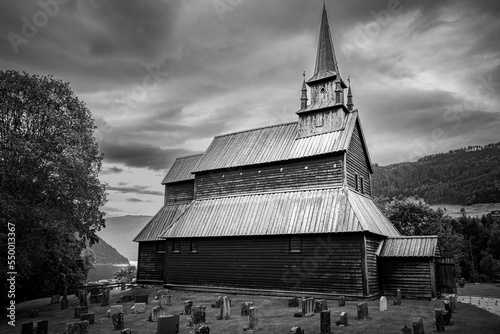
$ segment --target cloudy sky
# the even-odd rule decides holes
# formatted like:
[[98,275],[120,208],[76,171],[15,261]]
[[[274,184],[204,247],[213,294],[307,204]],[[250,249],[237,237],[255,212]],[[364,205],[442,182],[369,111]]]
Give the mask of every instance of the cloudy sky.
[[[309,78],[313,73],[323,0],[153,0],[149,1],[105,0],[2,0],[0,4],[0,69],[11,69],[44,75],[51,74],[69,83],[81,100],[85,101],[95,118],[98,128],[96,135],[105,158],[101,180],[108,183],[109,203],[103,208],[110,216],[133,214],[154,215],[163,202],[161,180],[176,157],[205,151],[214,135],[297,120],[303,70]],[[355,106],[359,111],[372,160],[382,165],[414,160],[421,156],[469,145],[499,142],[500,114],[500,1],[327,0],[326,4],[340,71],[344,78],[351,77]]]

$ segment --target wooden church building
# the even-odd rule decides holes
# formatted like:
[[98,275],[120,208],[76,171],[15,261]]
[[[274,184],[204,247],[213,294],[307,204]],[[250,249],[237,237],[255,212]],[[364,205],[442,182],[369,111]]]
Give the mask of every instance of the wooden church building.
[[[134,240],[139,243],[138,283],[160,283],[175,288],[283,295],[314,295],[371,298],[384,294],[395,294],[400,287],[407,296],[432,297],[436,295],[435,259],[440,256],[436,237],[402,237],[373,201],[371,178],[373,170],[358,110],[354,109],[351,90],[341,76],[333,46],[326,11],[323,7],[314,75],[303,83],[300,109],[296,113],[298,118],[296,122],[280,124],[217,136],[203,154],[177,158],[162,182],[165,186],[165,204]],[[306,84],[311,91],[308,98]]]

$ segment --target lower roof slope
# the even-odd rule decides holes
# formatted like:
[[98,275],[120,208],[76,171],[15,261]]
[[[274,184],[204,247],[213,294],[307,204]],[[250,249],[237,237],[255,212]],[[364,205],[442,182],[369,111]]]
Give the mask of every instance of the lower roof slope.
[[396,237],[400,235],[390,222],[369,198],[344,188],[330,188],[325,189],[294,191],[234,196],[210,199],[196,200],[183,215],[179,216],[160,237],[167,238],[251,236],[298,234],[353,232],[361,232],[366,231],[385,236],[391,236]]
[[133,240],[133,241],[137,242],[162,240],[158,237],[160,237],[170,225],[184,213],[191,203],[184,204],[164,205],[156,214],[146,225],[138,234]]
[[438,236],[401,236],[399,237],[391,237],[386,239],[378,255],[380,257],[441,257],[441,252],[438,243]]

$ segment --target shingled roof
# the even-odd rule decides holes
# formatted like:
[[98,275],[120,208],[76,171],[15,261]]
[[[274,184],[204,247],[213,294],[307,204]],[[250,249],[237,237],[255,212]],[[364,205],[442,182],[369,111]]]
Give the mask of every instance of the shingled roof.
[[385,240],[379,253],[379,257],[441,257],[441,252],[438,243],[438,236],[400,236],[398,237],[391,237]]
[[313,190],[280,192],[226,197],[200,200],[195,200],[190,208],[181,216],[163,233],[162,237],[167,238],[253,236],[299,234],[354,232],[368,231],[380,235],[396,237],[400,234],[369,198],[344,188],[330,188]]
[[177,158],[172,166],[164,178],[162,184],[178,182],[183,181],[190,180],[194,179],[194,174],[191,173],[194,167],[201,158],[203,154],[196,154],[198,155],[193,155],[182,157]]
[[343,127],[339,130],[327,133],[301,138],[297,138],[298,128],[297,122],[283,124],[216,136],[206,151],[195,166],[192,172],[197,172],[275,162],[315,156],[347,150],[359,114],[355,111],[347,114]]
[[138,234],[132,241],[138,242],[147,241],[153,241],[160,240],[160,236],[165,232],[167,228],[183,214],[188,207],[189,207],[190,203],[185,204],[164,205],[157,213],[146,225]]

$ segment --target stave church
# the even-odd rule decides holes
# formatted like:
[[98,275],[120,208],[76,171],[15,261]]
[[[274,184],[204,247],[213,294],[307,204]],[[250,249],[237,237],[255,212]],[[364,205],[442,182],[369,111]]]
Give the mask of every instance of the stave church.
[[361,122],[362,112],[354,108],[352,90],[340,73],[331,36],[326,7],[323,5],[314,75],[308,80],[303,79],[300,105],[295,122],[275,125],[216,136],[203,154],[177,158],[162,181],[165,188],[164,205],[134,239],[138,244],[138,284],[161,284],[174,289],[283,296],[314,296],[368,299],[386,295],[395,295],[398,288],[406,298],[433,298],[451,288],[448,283],[452,278],[451,265],[442,259],[437,236],[402,237],[372,200],[371,177],[373,170]]

